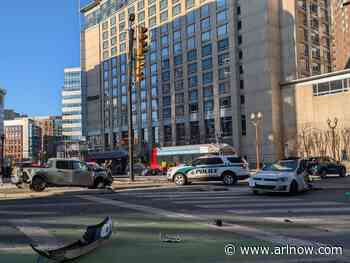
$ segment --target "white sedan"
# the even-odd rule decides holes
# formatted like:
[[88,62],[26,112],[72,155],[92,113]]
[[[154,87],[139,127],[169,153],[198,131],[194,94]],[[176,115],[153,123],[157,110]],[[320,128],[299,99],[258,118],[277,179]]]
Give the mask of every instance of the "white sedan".
[[296,193],[306,191],[311,188],[307,166],[307,161],[303,159],[284,159],[265,166],[262,170],[258,172],[255,176],[251,177],[249,181],[249,185],[252,190],[254,194],[258,194],[268,192],[281,192]]

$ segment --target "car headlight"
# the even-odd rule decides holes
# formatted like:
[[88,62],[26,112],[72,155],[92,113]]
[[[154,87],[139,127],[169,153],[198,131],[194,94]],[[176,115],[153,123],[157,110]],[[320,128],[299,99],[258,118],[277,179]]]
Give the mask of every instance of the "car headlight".
[[287,182],[288,179],[285,177],[281,177],[277,179],[279,180],[277,181],[282,182]]

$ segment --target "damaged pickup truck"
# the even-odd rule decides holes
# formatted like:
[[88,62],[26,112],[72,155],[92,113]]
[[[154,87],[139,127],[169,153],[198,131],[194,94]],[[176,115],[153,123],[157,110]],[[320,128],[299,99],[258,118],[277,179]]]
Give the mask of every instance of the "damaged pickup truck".
[[30,177],[23,180],[23,170],[17,170],[15,175],[16,179],[16,184],[27,183],[33,191],[40,192],[44,190],[48,187],[72,186],[94,188],[104,188],[109,186],[112,184],[113,180],[112,176],[103,168],[97,165],[93,166],[89,166],[84,162],[78,160],[53,158],[49,160],[45,168],[38,168],[33,171]]

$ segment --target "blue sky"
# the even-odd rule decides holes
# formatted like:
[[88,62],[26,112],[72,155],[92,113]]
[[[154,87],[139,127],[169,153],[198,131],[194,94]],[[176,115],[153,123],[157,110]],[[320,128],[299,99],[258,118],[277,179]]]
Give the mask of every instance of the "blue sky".
[[60,114],[60,90],[63,84],[63,67],[79,66],[79,37],[78,0],[36,0],[32,1],[2,1],[0,11],[0,85],[8,91],[4,107],[13,109],[21,113],[25,113],[31,116]]

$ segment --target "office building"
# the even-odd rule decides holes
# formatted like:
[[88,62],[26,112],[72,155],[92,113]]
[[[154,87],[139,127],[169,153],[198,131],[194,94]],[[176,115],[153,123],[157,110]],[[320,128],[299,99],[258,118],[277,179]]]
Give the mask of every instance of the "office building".
[[333,66],[335,70],[341,70],[346,68],[350,68],[350,0],[332,0],[332,29],[333,41],[332,45],[333,53]]
[[19,161],[29,160],[32,161],[38,161],[40,157],[41,141],[41,130],[39,126],[37,126],[33,120],[29,118],[18,118],[20,119],[6,121],[4,122],[5,130],[5,158],[12,160]]
[[[350,69],[339,71],[330,73],[282,83],[283,111],[283,118],[285,151],[291,156],[332,156],[338,160],[343,159],[349,160],[350,155],[350,111],[348,106],[348,102],[350,98]],[[336,145],[336,155],[332,151],[332,142]],[[334,139],[332,135],[331,127],[335,128]]]
[[262,137],[262,151],[266,160],[283,156],[282,105],[280,83],[284,81],[329,72],[331,68],[329,29],[329,2],[325,0],[316,1],[306,0],[258,0],[175,0],[152,0],[124,1],[110,0],[92,2],[81,9],[84,19],[84,26],[81,33],[81,63],[86,101],[86,134],[90,145],[100,145],[105,149],[113,149],[127,146],[128,137],[127,116],[127,85],[128,15],[132,13],[136,15],[136,25],[143,25],[149,28],[149,52],[147,56],[145,73],[146,78],[139,86],[132,89],[134,133],[140,156],[153,145],[161,146],[225,142],[233,146],[243,155],[247,155],[250,160],[255,159],[255,130],[248,119],[252,112],[263,112]]
[[41,128],[41,143],[40,156],[42,160],[47,160],[48,158],[52,158],[57,157],[57,152],[58,148],[62,143],[62,116],[45,116],[43,117],[34,117],[32,118],[37,126]]
[[[64,68],[64,86],[61,94],[62,96],[62,131],[64,147],[65,156],[72,155],[77,155],[79,151],[80,144],[84,141],[83,130],[83,123],[82,119],[83,113],[83,103],[81,81],[81,69],[77,67],[73,68]],[[68,151],[71,154],[67,154]]]

